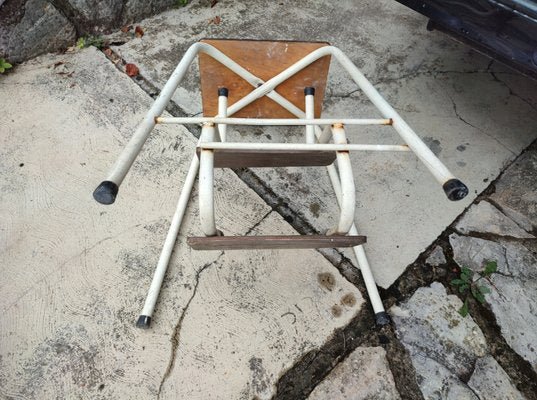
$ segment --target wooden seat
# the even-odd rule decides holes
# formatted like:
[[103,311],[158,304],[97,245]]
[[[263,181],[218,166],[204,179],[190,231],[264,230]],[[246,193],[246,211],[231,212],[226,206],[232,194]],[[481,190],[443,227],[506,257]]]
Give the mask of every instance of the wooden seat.
[[[332,151],[291,150],[238,150],[218,149],[214,151],[214,168],[232,168],[255,167],[292,167],[315,166],[326,166],[332,164],[336,158],[336,152]],[[197,155],[200,156],[200,148],[197,148]]]
[[338,236],[316,235],[289,235],[285,236],[223,236],[201,237],[188,237],[187,242],[194,250],[231,250],[254,249],[299,249],[322,248],[335,248],[352,247],[366,243],[366,236]]
[[[206,39],[201,41],[214,47],[235,61],[247,70],[264,81],[269,80],[316,49],[329,45],[325,42],[270,41],[250,40]],[[231,105],[254,90],[250,84],[212,57],[202,53],[199,57],[199,64],[204,116],[213,117],[218,114],[218,99],[216,95],[219,88],[226,87],[229,91],[228,104]],[[315,118],[320,118],[330,60],[330,56],[324,56],[297,73],[275,88],[275,91],[284,97],[297,107],[304,111],[304,87],[315,87]],[[295,116],[274,101],[265,96],[256,100],[233,115],[233,117],[250,118],[295,118]]]

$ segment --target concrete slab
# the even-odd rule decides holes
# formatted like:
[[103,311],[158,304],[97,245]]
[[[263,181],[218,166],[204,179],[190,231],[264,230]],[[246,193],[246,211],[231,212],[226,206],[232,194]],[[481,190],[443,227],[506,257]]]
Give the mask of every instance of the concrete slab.
[[327,400],[331,399],[352,400],[378,399],[379,400],[399,400],[400,396],[396,389],[392,374],[386,359],[386,353],[384,349],[380,347],[358,347],[341,363],[336,366],[331,372],[312,392],[307,400]]
[[501,366],[489,355],[489,347],[481,330],[470,315],[464,318],[457,312],[463,303],[457,296],[447,294],[445,287],[440,283],[434,282],[428,287],[419,288],[410,299],[390,309],[396,328],[397,335],[409,353],[416,371],[418,383],[425,399],[463,399],[467,400],[488,399],[519,399],[523,398]]
[[[292,4],[266,1],[250,2],[222,0],[213,8],[197,3],[142,21],[145,36],[114,48],[126,61],[137,64],[142,74],[158,87],[162,86],[188,46],[204,37],[222,37],[266,39],[326,40],[345,51],[377,88],[456,175],[470,186],[470,195],[463,202],[451,203],[423,166],[410,154],[353,154],[358,199],[356,220],[360,233],[368,236],[367,252],[378,284],[387,288],[405,269],[499,173],[509,161],[537,137],[536,83],[501,66],[438,33],[425,31],[426,19],[394,1],[362,1],[359,6],[349,0],[332,3],[299,1]],[[254,171],[285,201],[321,232],[335,224],[337,213],[336,202],[324,169],[288,169]],[[377,113],[338,66],[332,63],[325,103],[325,116],[376,117]],[[302,141],[304,133],[296,129],[274,129],[242,128],[229,133],[231,140]],[[173,100],[189,114],[201,112],[196,64]],[[390,127],[349,129],[349,137],[354,143],[392,143],[400,141]],[[216,16],[221,17],[218,25],[209,21]]]
[[[224,253],[205,273],[198,286],[196,296],[190,304],[186,315],[182,321],[175,363],[162,389],[160,399],[205,399],[209,398],[228,399],[269,399],[275,392],[274,386],[282,372],[292,366],[304,353],[321,346],[336,326],[341,328],[355,315],[364,302],[358,291],[339,274],[334,273],[334,268],[326,261],[319,260],[319,255],[312,251],[296,250],[291,257],[287,251],[236,251]],[[280,215],[273,212],[251,232],[256,235],[272,233],[281,234],[295,234],[292,228],[286,226]]]
[[[72,54],[41,57],[17,67],[14,72],[0,79],[0,90],[7,99],[0,115],[0,229],[1,266],[0,305],[3,319],[0,328],[0,397],[51,398],[150,398],[161,392],[170,395],[190,388],[180,384],[186,373],[193,377],[203,368],[213,383],[228,379],[236,371],[240,371],[226,387],[228,397],[269,397],[276,378],[307,351],[322,344],[335,328],[347,324],[364,302],[357,289],[345,280],[319,253],[313,251],[287,252],[241,252],[226,254],[192,251],[185,245],[185,235],[198,234],[196,198],[188,209],[184,225],[172,259],[151,330],[142,332],[133,326],[142,305],[194,146],[191,134],[181,127],[160,127],[154,132],[121,189],[117,202],[111,206],[100,206],[91,199],[91,191],[102,178],[152,101],[128,76],[119,72],[99,51],[91,48]],[[292,230],[288,224],[272,213],[269,207],[230,171],[218,171],[216,194],[218,224],[226,234],[245,234],[256,229],[274,232]],[[197,384],[197,392],[188,398],[214,398],[214,386]],[[328,290],[317,275],[330,273],[336,284]],[[341,297],[350,293],[356,300],[352,307],[339,305]]]

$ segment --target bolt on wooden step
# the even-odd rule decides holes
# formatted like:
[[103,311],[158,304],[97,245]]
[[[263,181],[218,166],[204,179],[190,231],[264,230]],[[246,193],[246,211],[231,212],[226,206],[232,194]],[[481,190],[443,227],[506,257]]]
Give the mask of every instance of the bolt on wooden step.
[[301,249],[324,248],[335,248],[352,247],[366,243],[366,237],[357,235],[351,236],[307,235],[282,235],[280,236],[222,236],[200,237],[188,237],[187,242],[194,250],[231,250],[254,249]]

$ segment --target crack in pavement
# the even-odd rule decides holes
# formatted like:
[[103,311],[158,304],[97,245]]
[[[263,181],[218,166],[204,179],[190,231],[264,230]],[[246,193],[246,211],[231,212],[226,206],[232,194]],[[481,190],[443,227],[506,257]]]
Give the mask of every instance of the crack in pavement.
[[505,86],[508,90],[509,91],[509,95],[517,98],[528,105],[529,106],[535,111],[537,111],[537,107],[528,100],[519,95],[504,81],[498,78],[496,73],[492,71],[489,71],[494,80]]
[[196,273],[194,279],[195,279],[195,283],[192,294],[186,304],[173,330],[170,340],[172,346],[169,361],[158,388],[157,395],[157,399],[159,399],[163,386],[173,371],[175,364],[177,350],[179,346],[182,323],[186,315],[190,305],[196,295],[200,280],[201,274],[208,268],[218,262],[219,259],[223,256],[224,252],[222,251],[215,260],[202,266]]
[[[219,259],[226,253],[222,251],[215,260],[202,266],[196,273],[194,278],[195,282],[192,294],[186,304],[173,330],[170,340],[172,346],[169,361],[158,388],[157,395],[157,399],[159,399],[163,386],[173,371],[178,347],[180,342],[180,335],[183,321],[186,315],[190,305],[196,295],[200,280],[201,275],[205,270],[219,261]],[[274,211],[271,209],[257,222],[253,226],[249,228],[245,235],[247,235],[253,231],[257,227]]]
[[489,137],[495,141],[507,150],[512,154],[516,156],[516,153],[501,141],[495,137],[491,135],[483,129],[479,127],[474,125],[462,117],[459,112],[458,112],[456,103],[451,95],[446,91],[446,94],[452,103],[453,109],[454,112],[457,118],[464,123],[480,132]]
[[[464,71],[452,70],[437,70],[431,69],[423,70],[419,70],[403,74],[398,76],[392,77],[386,77],[378,79],[370,83],[374,86],[376,85],[387,84],[392,83],[397,81],[409,78],[414,78],[425,75],[429,75],[435,78],[439,75],[456,74],[481,74],[490,73],[488,66],[487,69],[481,69]],[[361,90],[359,87],[345,94],[331,93],[328,97],[348,98],[353,94]],[[501,73],[506,74],[513,74],[515,73],[503,72]]]

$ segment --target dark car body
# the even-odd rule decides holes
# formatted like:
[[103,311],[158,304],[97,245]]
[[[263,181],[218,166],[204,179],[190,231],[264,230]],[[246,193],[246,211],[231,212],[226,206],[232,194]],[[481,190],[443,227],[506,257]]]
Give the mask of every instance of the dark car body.
[[440,30],[486,54],[532,77],[537,79],[537,1],[531,0],[396,0],[431,19],[426,28]]

